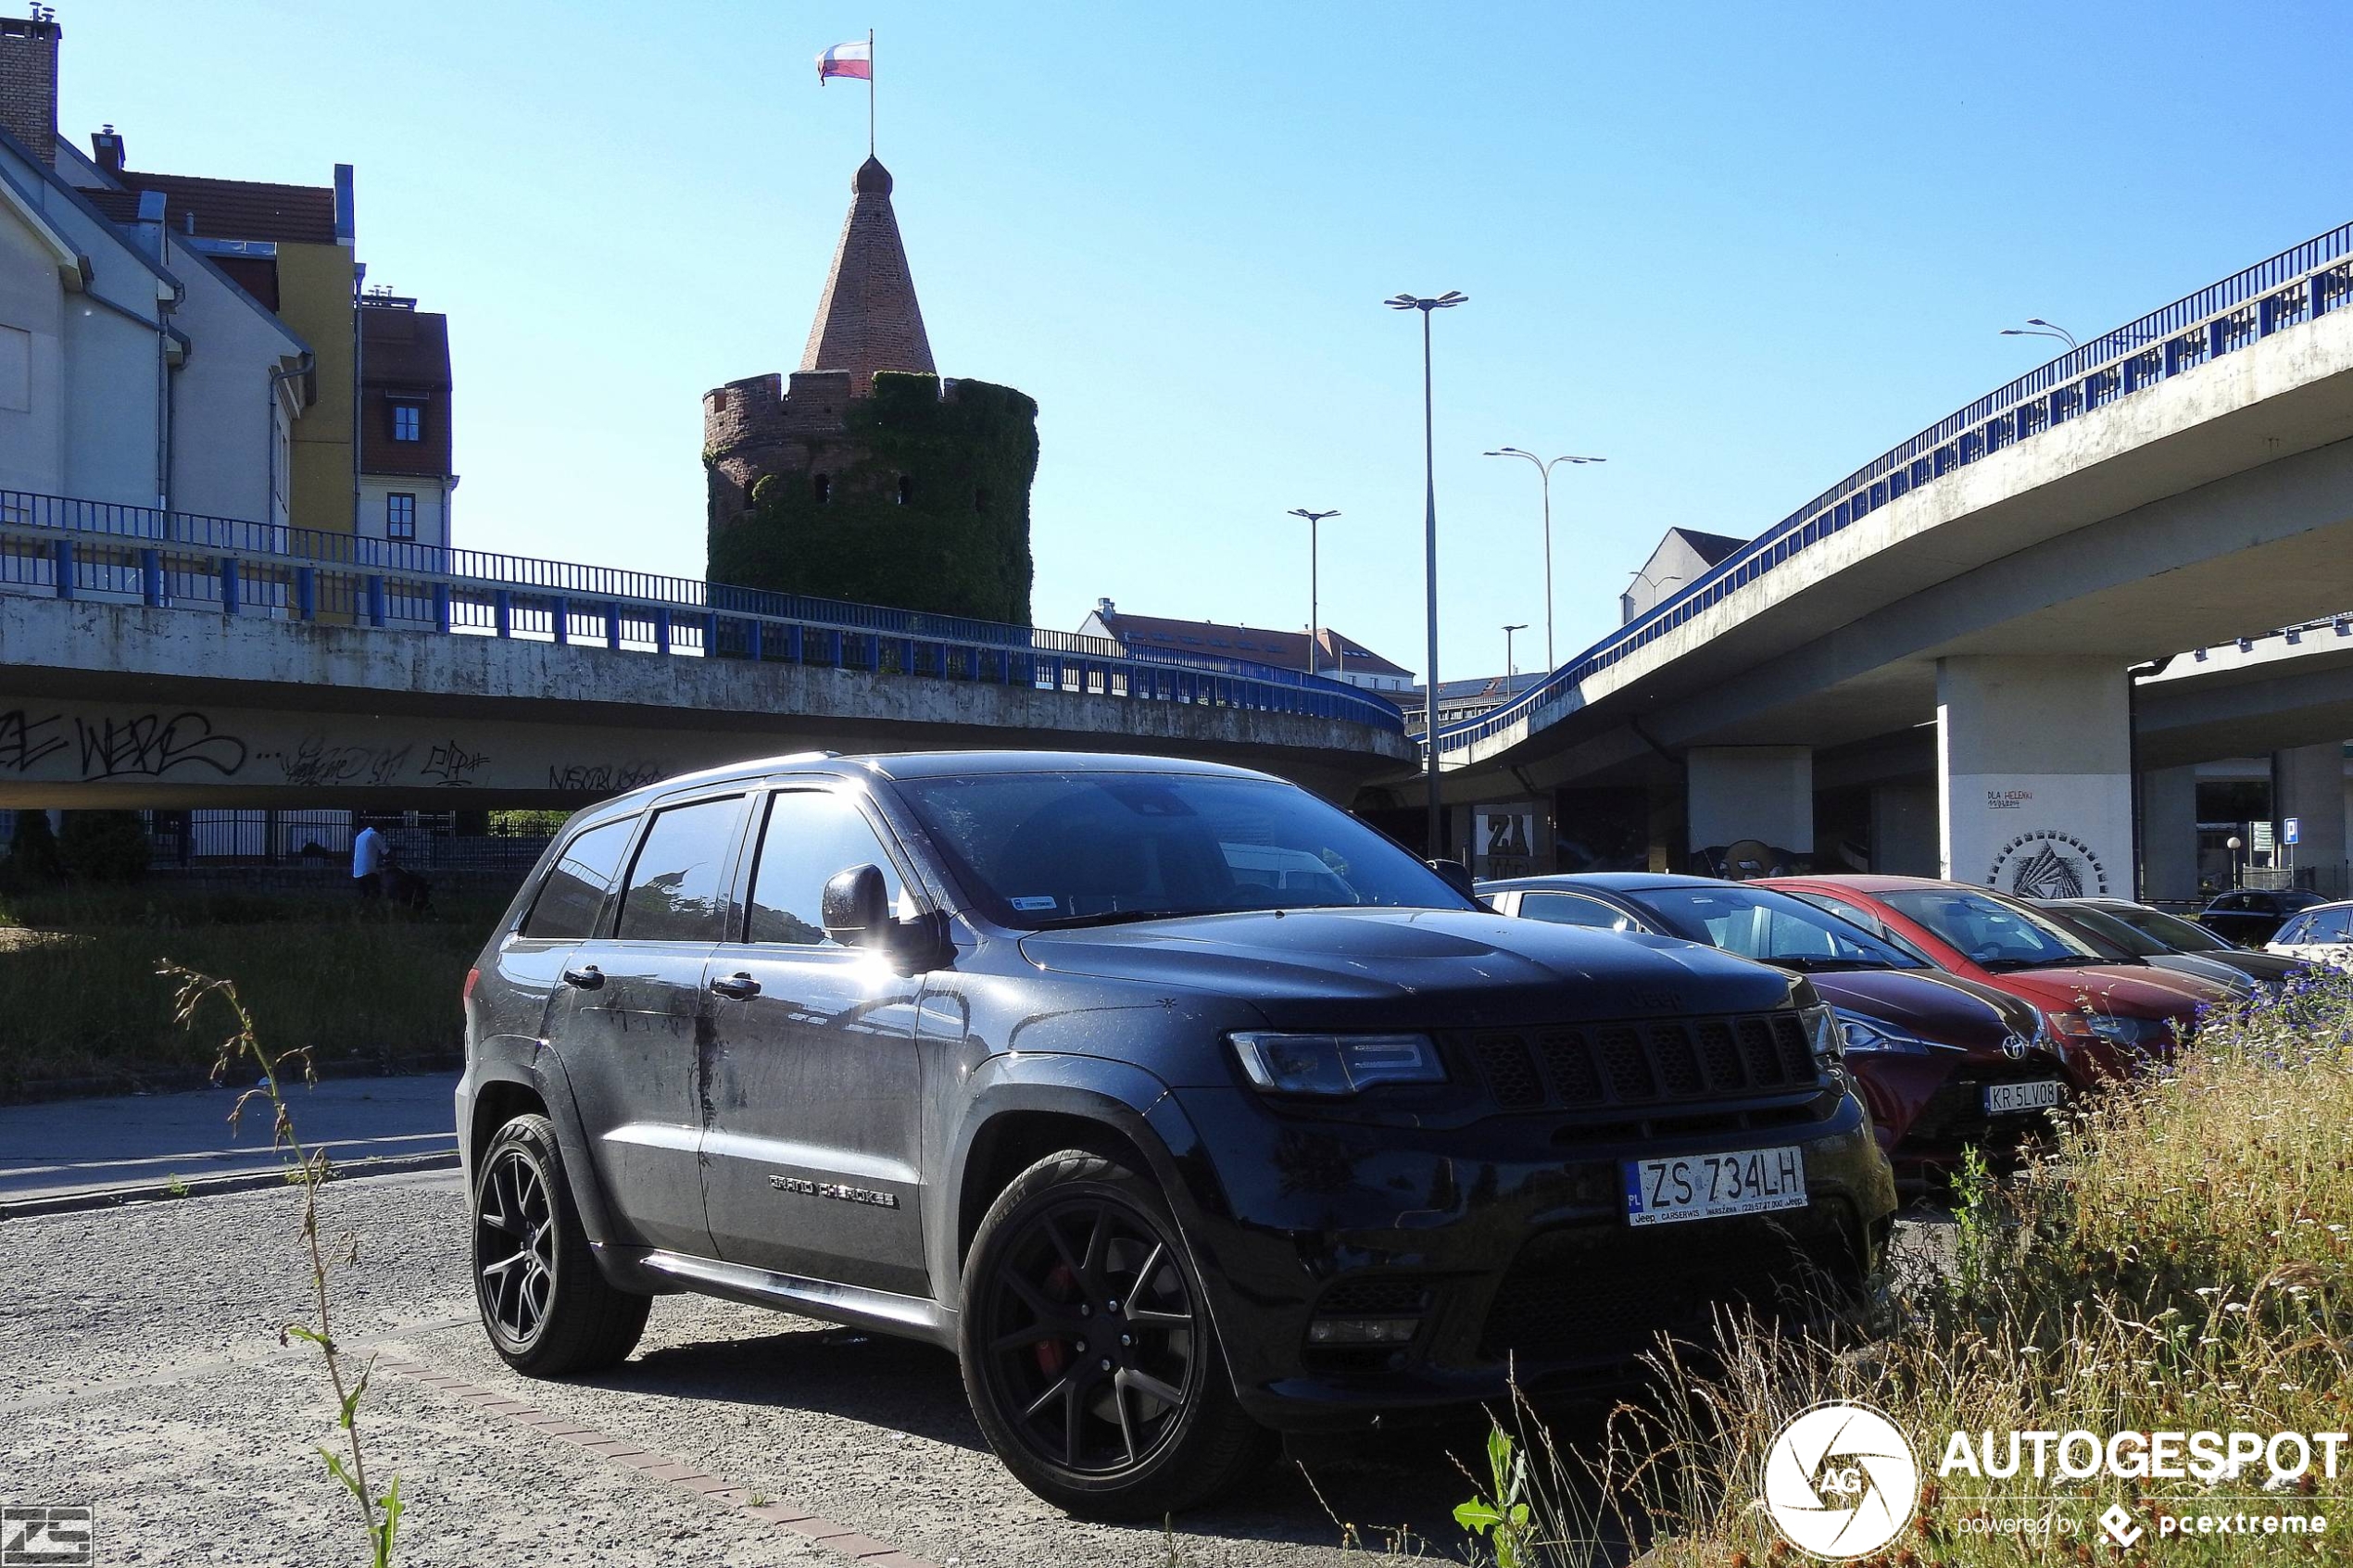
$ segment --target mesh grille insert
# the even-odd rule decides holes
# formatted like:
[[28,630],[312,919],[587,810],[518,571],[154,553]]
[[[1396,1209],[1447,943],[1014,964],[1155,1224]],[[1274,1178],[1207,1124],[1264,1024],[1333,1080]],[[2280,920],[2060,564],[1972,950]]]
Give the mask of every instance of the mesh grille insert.
[[1804,1025],[1793,1012],[1774,1012],[1731,1017],[1630,1021],[1579,1027],[1474,1031],[1455,1036],[1456,1047],[1469,1058],[1499,1110],[1526,1110],[1542,1107],[1577,1110],[1680,1104],[1806,1088],[1819,1082]]

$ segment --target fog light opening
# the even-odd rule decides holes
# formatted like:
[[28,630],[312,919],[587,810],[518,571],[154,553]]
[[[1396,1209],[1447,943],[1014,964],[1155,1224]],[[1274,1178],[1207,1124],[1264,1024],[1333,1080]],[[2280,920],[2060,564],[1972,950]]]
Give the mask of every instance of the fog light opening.
[[1410,1342],[1417,1330],[1419,1320],[1412,1318],[1353,1319],[1327,1318],[1313,1321],[1309,1336],[1312,1344],[1322,1346],[1368,1346],[1403,1344]]

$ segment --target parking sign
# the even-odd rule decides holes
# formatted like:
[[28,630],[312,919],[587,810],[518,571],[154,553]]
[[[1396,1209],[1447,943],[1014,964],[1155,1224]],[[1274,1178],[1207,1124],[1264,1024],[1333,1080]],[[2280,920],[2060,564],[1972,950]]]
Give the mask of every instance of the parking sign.
[[2286,817],[2284,822],[2284,843],[2288,846],[2294,846],[2299,843],[2300,818],[2293,817]]

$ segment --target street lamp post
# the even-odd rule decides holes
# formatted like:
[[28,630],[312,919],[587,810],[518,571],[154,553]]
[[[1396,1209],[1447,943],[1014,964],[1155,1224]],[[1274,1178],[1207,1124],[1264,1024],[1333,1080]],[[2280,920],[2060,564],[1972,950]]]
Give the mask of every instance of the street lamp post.
[[1554,598],[1549,495],[1549,478],[1553,467],[1564,463],[1579,466],[1602,463],[1607,459],[1596,457],[1563,456],[1545,460],[1528,451],[1511,445],[1489,451],[1483,455],[1521,458],[1529,460],[1537,467],[1541,479],[1546,619],[1546,671],[1557,668],[1554,642]]
[[1506,659],[1505,696],[1507,699],[1511,695],[1510,684],[1516,673],[1513,657],[1513,637],[1516,631],[1527,629],[1527,623],[1507,623],[1502,627],[1506,642]]
[[2039,318],[2028,318],[2026,326],[2002,329],[1997,335],[2015,336],[2042,336],[2065,343],[2071,351],[2082,345],[2072,333],[2064,328]]
[[1420,311],[1424,350],[1425,400],[1427,691],[1426,729],[1427,832],[1429,856],[1434,859],[1441,854],[1441,814],[1438,722],[1439,700],[1437,577],[1438,563],[1435,510],[1430,314],[1436,309],[1453,307],[1467,302],[1467,296],[1454,290],[1430,298],[1403,293],[1384,302],[1390,309]]
[[1316,672],[1319,623],[1317,581],[1317,531],[1321,521],[1341,515],[1337,509],[1318,511],[1302,508],[1291,508],[1289,515],[1308,521],[1311,532],[1311,613],[1307,640],[1306,672],[1312,676]]

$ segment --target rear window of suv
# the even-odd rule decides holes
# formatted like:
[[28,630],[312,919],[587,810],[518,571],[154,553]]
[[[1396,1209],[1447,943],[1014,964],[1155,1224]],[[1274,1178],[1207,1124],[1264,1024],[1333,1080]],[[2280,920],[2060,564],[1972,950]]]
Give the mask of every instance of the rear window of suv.
[[575,835],[559,856],[524,922],[520,935],[532,939],[580,939],[589,935],[637,819],[632,817],[593,826]]

